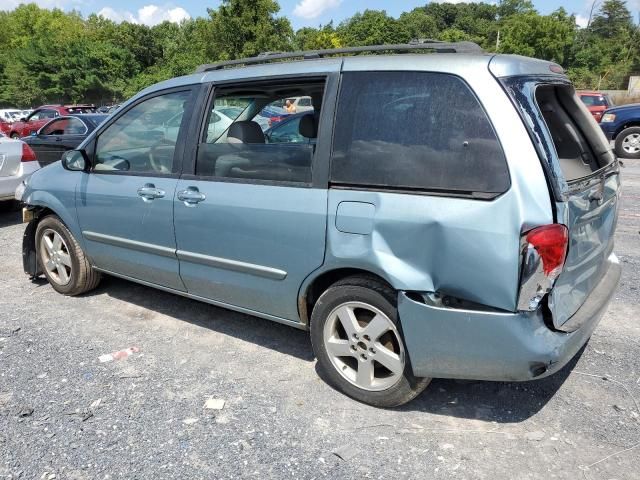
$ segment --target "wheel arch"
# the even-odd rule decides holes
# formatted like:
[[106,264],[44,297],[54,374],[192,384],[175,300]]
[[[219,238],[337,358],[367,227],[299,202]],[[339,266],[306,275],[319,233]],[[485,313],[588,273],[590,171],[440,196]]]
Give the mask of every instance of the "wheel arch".
[[633,127],[640,127],[640,119],[636,119],[638,120],[632,120],[625,122],[619,127],[616,130],[612,138],[614,140],[616,139],[618,135],[624,131],[625,129]]
[[300,319],[307,327],[310,323],[311,313],[316,302],[321,295],[332,285],[346,278],[354,276],[360,276],[375,279],[390,288],[395,290],[390,281],[379,274],[369,270],[355,267],[342,267],[318,271],[308,277],[300,288],[298,299],[298,308]]
[[[41,220],[46,217],[52,215],[56,215],[64,223],[81,245],[83,244],[83,238],[77,224],[74,220],[73,212],[68,211],[56,198],[42,191],[33,193],[28,199],[25,208],[31,212],[33,217],[26,226],[23,236],[22,248],[23,266],[24,271],[30,278],[34,278],[43,273],[37,260],[35,240],[36,229]],[[43,193],[47,197],[45,202],[42,198],[34,198],[34,196],[41,197]]]

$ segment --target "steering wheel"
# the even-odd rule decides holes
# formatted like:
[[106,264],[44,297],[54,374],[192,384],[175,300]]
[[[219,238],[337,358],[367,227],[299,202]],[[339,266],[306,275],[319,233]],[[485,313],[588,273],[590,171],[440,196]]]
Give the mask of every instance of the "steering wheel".
[[159,155],[157,154],[157,150],[162,147],[171,146],[175,146],[177,143],[167,139],[165,139],[160,143],[151,147],[148,154],[151,167],[157,172],[162,173],[171,173],[171,170],[159,160]]

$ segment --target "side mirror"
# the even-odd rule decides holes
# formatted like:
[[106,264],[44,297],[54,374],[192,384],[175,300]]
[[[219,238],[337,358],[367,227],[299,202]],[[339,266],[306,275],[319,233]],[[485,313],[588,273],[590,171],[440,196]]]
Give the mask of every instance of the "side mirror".
[[36,131],[31,131],[30,136],[37,136],[38,134],[38,132]]
[[66,152],[62,155],[61,162],[64,169],[71,171],[81,171],[85,172],[88,171],[90,164],[87,154],[84,150],[72,150]]

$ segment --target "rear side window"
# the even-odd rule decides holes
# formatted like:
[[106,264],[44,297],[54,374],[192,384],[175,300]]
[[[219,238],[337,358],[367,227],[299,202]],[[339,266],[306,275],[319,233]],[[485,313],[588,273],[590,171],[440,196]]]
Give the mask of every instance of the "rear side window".
[[468,86],[458,77],[446,74],[422,72],[348,72],[343,75],[335,127],[331,177],[334,184],[439,192],[500,194],[508,190],[510,183],[506,159],[487,115]]
[[561,169],[566,181],[576,180],[586,176],[612,162],[614,158],[605,142],[597,124],[591,119],[590,114],[579,105],[579,101],[572,88],[566,85],[540,85],[536,88],[535,95],[536,102],[545,122],[555,148]]

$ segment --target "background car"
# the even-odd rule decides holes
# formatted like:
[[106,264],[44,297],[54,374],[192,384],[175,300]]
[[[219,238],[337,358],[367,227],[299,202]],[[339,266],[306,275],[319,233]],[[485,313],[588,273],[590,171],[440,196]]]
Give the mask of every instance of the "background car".
[[0,109],[0,120],[3,120],[9,123],[11,123],[17,120],[21,113],[21,111],[17,109]]
[[619,106],[608,109],[603,113],[600,125],[607,139],[615,142],[615,152],[618,157],[636,159],[640,158],[640,103]]
[[36,158],[35,154],[29,145],[19,140],[12,139],[4,135],[0,134],[0,201],[14,200],[16,188],[28,177],[34,172],[40,168]]
[[51,120],[46,124],[36,133],[22,139],[26,143],[32,148],[41,167],[59,160],[61,156],[65,151],[74,149],[101,123],[109,116],[105,114],[73,114],[59,117]]
[[595,91],[582,91],[577,93],[595,119],[599,122],[604,111],[613,106],[613,103],[608,95]]
[[95,105],[44,105],[34,110],[31,114],[19,121],[13,123],[10,134],[11,138],[18,138],[28,136],[42,128],[50,119],[65,115],[80,113],[95,113]]
[[300,97],[292,97],[287,99],[293,105],[295,109],[295,113],[299,113],[313,111],[314,109],[313,103],[311,97],[307,96]]
[[287,113],[284,108],[274,105],[269,105],[264,108],[261,111],[253,120],[259,124],[263,131],[267,130],[291,114]]
[[0,118],[0,133],[9,136],[11,129],[11,122],[8,121],[2,118]]
[[[308,143],[313,144],[317,139],[306,137],[300,133],[300,122],[303,117],[309,115],[315,115],[311,112],[304,112],[302,113],[294,114],[285,118],[264,132],[267,143]],[[318,124],[317,123],[317,119],[313,120]]]

